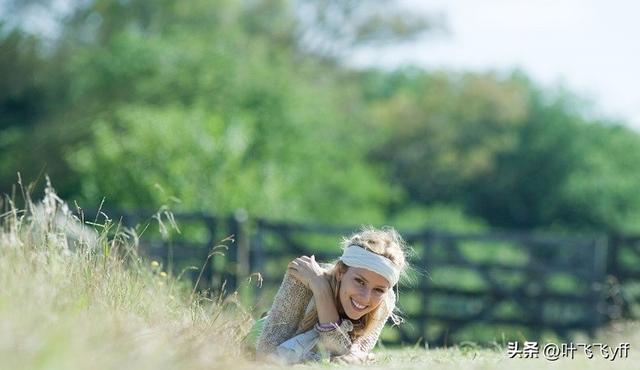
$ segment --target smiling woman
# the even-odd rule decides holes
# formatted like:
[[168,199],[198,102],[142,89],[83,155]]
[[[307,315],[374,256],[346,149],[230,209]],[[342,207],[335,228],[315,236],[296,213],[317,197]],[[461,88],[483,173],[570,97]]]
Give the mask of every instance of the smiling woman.
[[366,363],[373,361],[372,351],[386,322],[390,318],[397,324],[401,320],[394,312],[396,296],[393,289],[406,266],[405,245],[400,235],[392,228],[376,229],[369,227],[343,240],[343,255],[333,264],[320,266],[313,256],[301,256],[290,262],[269,314],[262,321],[264,326],[256,345],[257,354],[259,358],[295,363],[320,360],[327,357],[333,362]]

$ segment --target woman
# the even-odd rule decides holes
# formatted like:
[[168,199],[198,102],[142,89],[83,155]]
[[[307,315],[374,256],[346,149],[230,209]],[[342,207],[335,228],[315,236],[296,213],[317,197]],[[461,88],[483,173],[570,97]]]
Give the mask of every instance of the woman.
[[401,320],[393,313],[396,297],[393,290],[406,266],[404,242],[399,234],[392,228],[375,229],[368,227],[342,241],[343,254],[335,264],[324,268],[316,262],[314,256],[302,256],[290,262],[269,314],[264,320],[264,326],[257,342],[256,349],[258,357],[277,358],[289,363],[319,360],[327,356],[333,361],[353,363],[363,363],[372,361],[371,353],[385,324],[390,317],[397,324]]

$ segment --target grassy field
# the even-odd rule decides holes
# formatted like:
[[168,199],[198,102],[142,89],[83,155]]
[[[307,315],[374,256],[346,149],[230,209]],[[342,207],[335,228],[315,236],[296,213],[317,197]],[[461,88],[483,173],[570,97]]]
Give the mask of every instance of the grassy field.
[[101,217],[101,221],[89,220],[96,225],[85,229],[52,190],[48,189],[43,201],[36,204],[29,203],[26,210],[17,210],[5,198],[0,233],[0,369],[199,369],[240,365],[236,359],[243,355],[242,347],[238,345],[251,320],[234,301],[233,294],[223,299],[207,294],[193,294],[190,284],[166,273],[161,265],[140,259],[136,252],[136,231],[119,228],[117,224]]
[[[222,297],[211,293],[194,293],[192,284],[164,270],[161,264],[140,259],[136,251],[138,232],[122,228],[104,216],[81,220],[71,214],[66,206],[49,187],[42,202],[28,204],[24,210],[16,209],[10,201],[4,199],[0,231],[0,369],[171,369],[254,368],[259,365],[249,359],[241,341],[252,323],[250,315],[237,303],[233,294]],[[362,366],[324,364],[302,365],[309,368],[340,367],[352,368],[437,369],[489,369],[506,367],[515,369],[566,368],[577,369],[638,368],[635,350],[640,343],[640,326],[630,323],[611,328],[602,333],[599,340],[614,345],[624,342],[631,342],[630,359],[606,360],[598,353],[590,361],[578,350],[574,360],[561,359],[554,362],[543,359],[508,359],[505,347],[482,348],[469,343],[446,349],[405,348],[377,350],[378,364]],[[266,368],[279,368],[277,365],[258,364]]]

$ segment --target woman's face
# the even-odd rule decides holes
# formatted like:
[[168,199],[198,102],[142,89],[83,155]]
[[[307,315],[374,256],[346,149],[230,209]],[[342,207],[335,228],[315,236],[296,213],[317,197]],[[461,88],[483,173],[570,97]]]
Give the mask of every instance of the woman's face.
[[390,288],[389,282],[380,274],[361,268],[349,267],[347,271],[341,276],[341,280],[339,295],[340,302],[346,315],[351,319],[356,320],[375,309],[380,304]]

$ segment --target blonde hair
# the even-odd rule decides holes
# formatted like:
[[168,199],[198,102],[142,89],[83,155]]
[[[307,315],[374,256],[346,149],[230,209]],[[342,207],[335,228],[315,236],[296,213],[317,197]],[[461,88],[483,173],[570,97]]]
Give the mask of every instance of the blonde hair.
[[[360,231],[341,241],[342,249],[355,245],[387,258],[398,268],[402,275],[407,267],[405,251],[406,245],[399,233],[392,227],[384,227],[380,229],[376,229],[370,226],[362,227]],[[351,336],[352,340],[370,333],[381,320],[386,320],[389,313],[395,324],[402,323],[402,318],[395,312],[395,303],[385,299],[374,309],[362,317],[363,326],[355,326]],[[343,275],[350,267],[338,260],[329,271],[329,283],[332,290],[336,307],[340,305],[339,293],[340,289],[340,283],[338,276]],[[311,329],[318,320],[317,309],[313,308],[303,319],[300,327],[303,332]],[[392,286],[386,293],[395,298]]]

